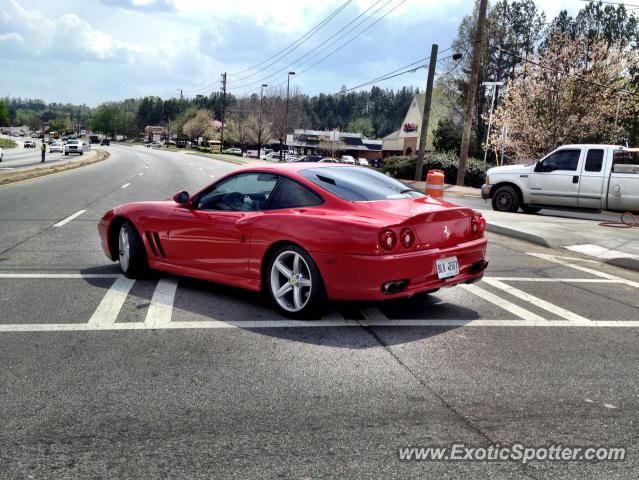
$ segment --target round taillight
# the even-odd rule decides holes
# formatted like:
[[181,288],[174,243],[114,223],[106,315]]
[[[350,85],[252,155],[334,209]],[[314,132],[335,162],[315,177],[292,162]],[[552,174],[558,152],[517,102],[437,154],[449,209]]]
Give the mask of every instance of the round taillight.
[[386,250],[391,250],[395,247],[397,242],[397,238],[394,232],[390,230],[385,230],[380,233],[379,240],[381,247]]
[[414,235],[412,231],[408,228],[404,229],[403,229],[400,235],[400,240],[404,248],[409,248],[414,242]]

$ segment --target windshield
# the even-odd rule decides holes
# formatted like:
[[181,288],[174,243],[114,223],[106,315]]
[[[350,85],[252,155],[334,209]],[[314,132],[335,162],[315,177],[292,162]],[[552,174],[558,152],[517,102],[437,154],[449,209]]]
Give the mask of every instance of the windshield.
[[77,144],[80,143],[76,140],[70,140],[66,143],[71,144]]
[[368,201],[391,200],[411,198],[420,198],[426,195],[409,187],[403,183],[388,176],[371,169],[359,167],[329,167],[306,169],[299,172],[302,176],[320,187],[345,200],[352,201]]

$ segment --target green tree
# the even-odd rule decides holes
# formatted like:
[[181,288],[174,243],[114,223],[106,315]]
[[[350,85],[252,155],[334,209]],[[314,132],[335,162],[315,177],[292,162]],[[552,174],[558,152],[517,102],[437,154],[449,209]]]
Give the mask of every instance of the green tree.
[[8,126],[10,121],[8,111],[6,105],[3,100],[2,102],[0,99],[0,126]]
[[374,130],[372,120],[368,117],[360,117],[350,121],[345,129],[349,132],[355,133],[359,133],[368,138],[372,137],[374,134]]

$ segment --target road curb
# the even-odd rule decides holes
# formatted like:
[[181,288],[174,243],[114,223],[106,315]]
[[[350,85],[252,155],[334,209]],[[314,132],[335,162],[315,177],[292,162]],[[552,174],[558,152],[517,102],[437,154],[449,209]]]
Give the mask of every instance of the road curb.
[[512,228],[501,225],[488,222],[485,229],[490,232],[529,242],[530,243],[548,248],[555,248],[559,246],[555,245],[552,245],[543,237],[525,232]]

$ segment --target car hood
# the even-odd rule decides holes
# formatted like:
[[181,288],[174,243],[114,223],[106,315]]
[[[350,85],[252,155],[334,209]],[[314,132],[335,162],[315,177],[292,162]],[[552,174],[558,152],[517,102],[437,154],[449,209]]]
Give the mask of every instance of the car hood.
[[530,164],[522,165],[514,165],[495,167],[492,168],[487,171],[487,175],[500,174],[520,174],[531,173],[534,168],[534,163]]

